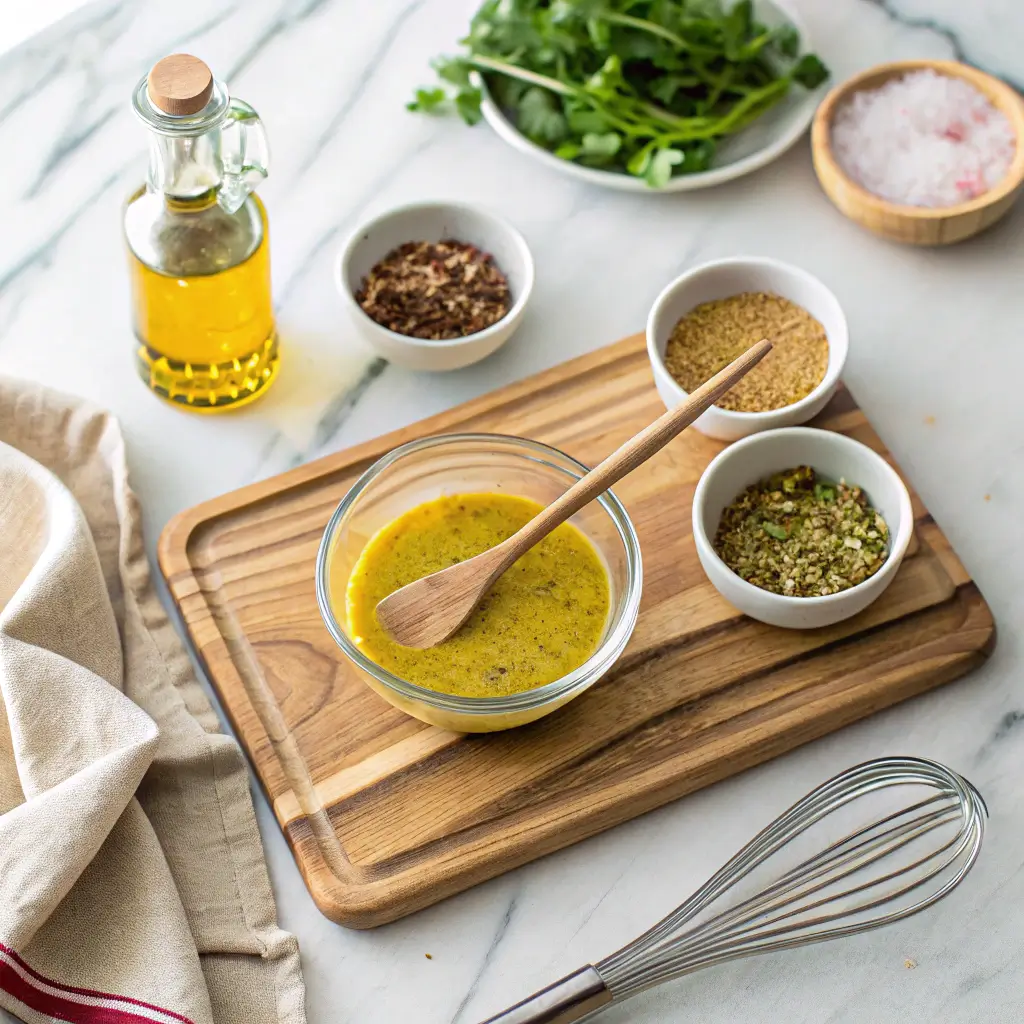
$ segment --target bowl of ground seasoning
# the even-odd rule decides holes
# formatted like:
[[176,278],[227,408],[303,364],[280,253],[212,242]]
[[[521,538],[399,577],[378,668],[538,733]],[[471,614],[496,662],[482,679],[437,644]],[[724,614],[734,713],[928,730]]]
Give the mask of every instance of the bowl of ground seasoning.
[[451,370],[470,365],[490,355],[509,339],[520,323],[534,280],[533,260],[522,234],[502,219],[481,208],[460,203],[426,202],[397,208],[361,226],[347,241],[336,264],[336,283],[359,335],[391,362],[413,370]]
[[673,281],[661,292],[647,319],[647,344],[657,389],[669,409],[684,401],[692,390],[764,337],[773,343],[773,351],[718,402],[695,421],[694,426],[706,435],[732,441],[759,431],[804,423],[822,410],[836,389],[849,347],[846,320],[837,299],[825,285],[802,269],[768,258],[740,257],[703,264]]
[[694,491],[692,526],[699,559],[711,582],[732,605],[751,617],[776,626],[807,629],[831,625],[859,613],[880,596],[894,578],[914,532],[910,495],[896,471],[877,452],[849,437],[829,430],[796,427],[763,432],[730,445],[709,464]]

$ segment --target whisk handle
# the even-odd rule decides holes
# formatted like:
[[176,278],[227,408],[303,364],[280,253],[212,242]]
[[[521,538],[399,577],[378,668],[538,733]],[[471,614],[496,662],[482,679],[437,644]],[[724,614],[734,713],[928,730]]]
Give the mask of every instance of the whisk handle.
[[611,1002],[613,997],[596,968],[588,965],[567,976],[503,1012],[487,1020],[482,1024],[569,1024]]

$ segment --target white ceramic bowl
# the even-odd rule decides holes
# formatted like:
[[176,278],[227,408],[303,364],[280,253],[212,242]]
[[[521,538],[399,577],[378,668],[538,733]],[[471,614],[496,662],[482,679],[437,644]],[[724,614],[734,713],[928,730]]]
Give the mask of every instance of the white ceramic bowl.
[[[832,431],[800,427],[763,432],[729,446],[707,466],[696,488],[692,509],[692,528],[699,559],[713,586],[736,608],[753,618],[775,626],[802,629],[825,627],[857,614],[879,597],[892,581],[905,554],[913,532],[913,516],[909,492],[899,476],[881,456],[856,440]],[[824,477],[837,481],[842,479],[863,489],[871,506],[881,513],[890,531],[890,551],[885,563],[872,577],[845,591],[821,597],[789,597],[765,591],[746,581],[729,569],[716,553],[712,543],[724,508],[749,486],[777,472],[807,464]]]
[[[365,341],[391,362],[412,370],[442,371],[458,369],[479,361],[499,349],[518,328],[534,284],[534,263],[524,237],[506,221],[484,209],[468,204],[436,201],[398,207],[362,225],[349,237],[336,262],[335,281],[353,324]],[[506,316],[486,329],[459,339],[434,341],[406,336],[385,328],[366,315],[354,298],[365,276],[379,260],[396,247],[408,241],[436,242],[450,238],[475,245],[491,254],[508,281],[513,304]]]
[[[501,139],[516,149],[558,172],[588,183],[617,190],[654,194],[695,190],[715,186],[751,173],[780,157],[804,134],[828,85],[809,91],[796,84],[782,101],[736,135],[720,141],[713,167],[703,172],[675,177],[660,189],[651,188],[644,180],[624,172],[596,169],[562,159],[524,136],[504,114],[484,88],[481,108],[484,118]],[[770,28],[786,22],[795,26],[800,33],[802,54],[814,50],[805,26],[794,12],[768,0],[755,0],[755,17]],[[478,74],[474,81],[483,88],[483,81]]]
[[764,412],[739,412],[712,406],[692,424],[704,434],[722,440],[732,441],[763,430],[804,423],[821,411],[835,392],[848,354],[848,331],[845,317],[837,299],[827,287],[806,271],[774,259],[757,257],[736,257],[703,264],[673,280],[657,298],[648,316],[646,331],[648,352],[657,389],[666,407],[672,408],[681,403],[688,395],[665,368],[664,359],[667,344],[673,328],[682,317],[700,304],[744,292],[768,292],[777,294],[801,306],[823,325],[829,342],[829,362],[821,384],[802,400],[784,407]]

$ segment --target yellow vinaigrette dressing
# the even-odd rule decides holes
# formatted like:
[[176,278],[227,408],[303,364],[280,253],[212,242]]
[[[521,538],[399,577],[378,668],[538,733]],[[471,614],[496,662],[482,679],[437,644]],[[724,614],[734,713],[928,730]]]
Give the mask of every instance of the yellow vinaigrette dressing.
[[449,640],[429,650],[408,649],[391,640],[376,621],[375,609],[380,600],[407,583],[483,552],[511,536],[543,509],[541,505],[524,497],[496,494],[464,494],[437,498],[410,510],[383,528],[366,544],[345,587],[345,608],[333,608],[338,620],[347,621],[352,641],[368,658],[402,679],[439,692],[468,697],[496,697],[522,692],[554,681],[582,665],[597,649],[603,634],[610,606],[608,574],[592,544],[573,524],[563,524],[523,556],[500,577],[463,627]]

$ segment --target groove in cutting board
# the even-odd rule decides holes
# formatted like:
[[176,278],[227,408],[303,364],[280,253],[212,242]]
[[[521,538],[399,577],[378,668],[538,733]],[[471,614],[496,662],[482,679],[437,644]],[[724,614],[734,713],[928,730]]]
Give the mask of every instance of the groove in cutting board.
[[[320,536],[334,507],[357,477],[384,452],[414,437],[466,430],[518,434],[540,439],[592,465],[662,411],[639,335],[368,443],[190,509],[168,524],[159,544],[160,563],[193,643],[257,772],[314,898],[324,914],[345,925],[371,928],[826,734],[871,713],[956,678],[984,660],[995,639],[989,608],[919,498],[914,497],[915,540],[890,590],[859,617],[823,630],[802,633],[775,629],[742,617],[715,592],[699,567],[689,528],[695,482],[721,445],[690,430],[616,487],[640,535],[644,559],[644,595],[634,636],[616,667],[591,690],[551,716],[517,731],[464,737],[432,728],[393,709],[360,682],[332,641],[317,611],[313,573]],[[845,433],[889,455],[848,392],[841,390],[815,424]]]

